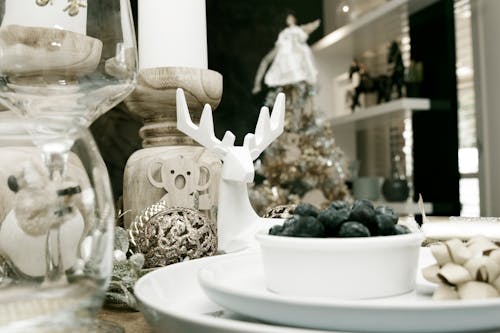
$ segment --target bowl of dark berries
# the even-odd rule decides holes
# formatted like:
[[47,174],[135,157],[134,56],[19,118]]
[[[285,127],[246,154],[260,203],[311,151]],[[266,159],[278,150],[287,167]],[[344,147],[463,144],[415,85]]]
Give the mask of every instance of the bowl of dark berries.
[[280,225],[273,226],[268,232],[260,232],[256,236],[261,248],[267,288],[273,292],[289,296],[322,297],[345,299],[365,299],[387,297],[407,293],[415,288],[420,246],[424,238],[423,233],[419,231],[412,232],[405,226],[398,224],[398,217],[394,211],[387,207],[374,207],[370,201],[358,200],[351,205],[345,202],[335,201],[327,208],[321,211],[308,204],[301,204],[296,207],[293,216]]

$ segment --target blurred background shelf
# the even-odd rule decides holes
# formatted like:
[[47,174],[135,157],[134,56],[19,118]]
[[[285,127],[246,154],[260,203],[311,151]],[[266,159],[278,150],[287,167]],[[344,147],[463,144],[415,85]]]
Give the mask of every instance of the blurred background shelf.
[[429,99],[421,98],[403,98],[370,107],[359,109],[350,114],[334,116],[329,118],[333,126],[337,126],[354,123],[360,121],[376,117],[397,113],[406,113],[414,111],[423,111],[431,109],[431,102]]
[[[387,206],[395,210],[398,214],[402,216],[409,215],[416,215],[421,213],[418,203],[413,201],[409,200],[405,202],[389,202],[381,200],[374,202],[374,207],[381,206]],[[426,202],[424,205],[424,209],[426,214],[433,214],[433,207],[432,203]]]
[[[389,178],[395,164],[414,187],[412,193],[421,193],[430,204],[425,208],[437,215],[460,215],[458,155],[457,87],[454,33],[454,0],[390,0],[357,17],[347,18],[345,23],[312,45],[312,49],[318,69],[318,90],[314,100],[321,115],[334,127],[335,140],[348,160],[356,161],[359,177]],[[406,70],[404,95],[409,94],[411,98],[397,98],[395,88],[392,92],[392,101],[374,106],[377,94],[371,93],[362,94],[360,104],[367,106],[350,113],[354,83],[349,77],[349,71],[354,59],[368,70],[369,77],[375,79],[381,76],[391,75],[393,68],[388,62],[390,45],[394,41],[398,43]],[[418,213],[418,207],[412,203],[418,198],[412,197],[409,204],[398,204],[397,212]],[[329,10],[338,10],[344,2],[336,1],[337,5]],[[342,12],[334,11],[335,18],[339,18]],[[412,76],[409,68],[413,65]]]

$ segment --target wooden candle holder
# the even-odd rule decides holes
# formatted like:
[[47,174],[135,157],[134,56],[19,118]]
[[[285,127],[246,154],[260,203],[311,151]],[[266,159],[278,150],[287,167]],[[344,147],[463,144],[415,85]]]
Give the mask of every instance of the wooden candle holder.
[[187,136],[177,130],[176,107],[176,88],[184,89],[189,108],[193,111],[191,116],[195,122],[199,121],[204,104],[210,104],[213,109],[217,107],[222,96],[222,75],[214,71],[201,69],[176,67],[143,69],[139,72],[137,88],[125,101],[130,111],[144,118],[144,125],[140,130],[144,149],[135,152],[129,159],[125,169],[123,202],[125,214],[124,221],[127,228],[142,210],[164,199],[169,207],[180,207],[196,209],[208,217],[212,224],[216,222],[217,203],[221,164],[219,158]]

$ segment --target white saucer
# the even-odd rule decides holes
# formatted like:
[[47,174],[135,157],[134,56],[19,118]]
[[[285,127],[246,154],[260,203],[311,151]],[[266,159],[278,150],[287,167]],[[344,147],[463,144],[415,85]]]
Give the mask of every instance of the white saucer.
[[[500,299],[495,299],[480,301],[432,301],[429,294],[415,292],[394,297],[368,300],[343,300],[327,298],[315,298],[289,297],[272,293],[266,289],[260,256],[257,252],[244,255],[222,258],[207,265],[199,271],[199,281],[208,296],[216,303],[235,312],[265,321],[277,324],[327,330],[357,331],[364,332],[466,332],[492,330],[500,328]],[[424,250],[423,257],[428,254]]]
[[326,333],[325,331],[277,326],[263,323],[245,316],[238,315],[231,311],[224,309],[210,300],[205,294],[198,283],[197,274],[201,268],[212,266],[223,260],[238,257],[242,254],[230,254],[194,260],[172,265],[159,269],[144,276],[136,283],[134,290],[139,302],[141,311],[156,333],[301,333]]

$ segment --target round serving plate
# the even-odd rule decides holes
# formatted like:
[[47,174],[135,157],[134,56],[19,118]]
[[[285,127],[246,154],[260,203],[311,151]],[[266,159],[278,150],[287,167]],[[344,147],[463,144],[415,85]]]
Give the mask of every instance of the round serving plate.
[[[147,321],[159,332],[223,332],[315,333],[327,331],[386,332],[469,332],[500,329],[500,299],[481,301],[432,301],[429,294],[432,290],[432,286],[428,284],[423,285],[421,278],[417,277],[419,285],[418,291],[394,297],[365,300],[345,300],[326,298],[311,298],[282,296],[266,290],[260,254],[256,249],[248,252],[212,257],[180,263],[160,269],[141,278],[134,288]],[[422,251],[421,268],[432,261],[429,251]]]
[[223,308],[210,300],[203,291],[198,282],[197,276],[200,269],[214,265],[226,258],[236,258],[249,252],[238,254],[230,254],[204,258],[180,263],[161,268],[142,277],[135,285],[135,294],[139,301],[140,308],[147,322],[153,327],[155,332],[162,333],[291,333],[325,333],[325,331],[278,326],[266,324]]

